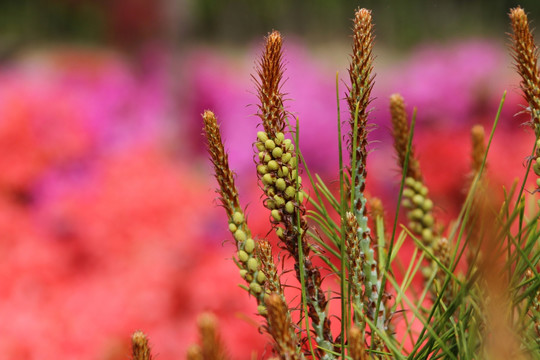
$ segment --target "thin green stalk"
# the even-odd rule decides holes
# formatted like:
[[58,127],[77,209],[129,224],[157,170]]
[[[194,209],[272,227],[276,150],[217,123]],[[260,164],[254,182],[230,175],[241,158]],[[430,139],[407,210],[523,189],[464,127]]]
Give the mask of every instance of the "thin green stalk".
[[340,109],[339,86],[339,74],[337,71],[336,76],[337,115],[338,139],[338,143],[340,183],[340,195],[341,205],[340,209],[341,229],[341,242],[340,246],[341,254],[340,262],[341,270],[340,278],[341,298],[341,353],[342,359],[345,355],[345,339],[348,338],[348,323],[349,319],[348,314],[348,310],[349,298],[342,295],[349,293],[346,290],[346,269],[347,269],[345,239],[345,215],[346,212],[345,207],[344,174],[341,128]]

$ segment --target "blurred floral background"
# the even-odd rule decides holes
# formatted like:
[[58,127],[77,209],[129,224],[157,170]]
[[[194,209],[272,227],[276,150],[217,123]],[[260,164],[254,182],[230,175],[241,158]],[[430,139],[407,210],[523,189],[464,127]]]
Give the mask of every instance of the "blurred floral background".
[[[268,235],[268,215],[260,205],[252,148],[257,121],[253,80],[250,76],[264,36],[273,29],[279,29],[285,38],[287,108],[300,120],[302,149],[311,168],[331,183],[337,179],[337,136],[336,71],[341,79],[346,78],[352,13],[357,6],[372,8],[376,26],[376,78],[372,116],[371,149],[368,192],[383,199],[387,209],[394,209],[399,177],[390,139],[387,97],[400,91],[410,107],[418,107],[416,142],[426,180],[432,190],[439,217],[449,219],[456,214],[463,198],[469,164],[469,128],[479,122],[489,130],[504,90],[509,92],[489,158],[491,181],[508,187],[514,178],[522,174],[525,157],[530,153],[533,135],[520,124],[526,121],[507,49],[507,11],[518,2],[502,0],[434,2],[430,1],[210,0],[4,0],[0,6],[0,349],[2,359],[127,359],[131,332],[140,329],[149,335],[155,353],[160,360],[184,358],[187,346],[196,340],[196,317],[205,310],[218,315],[224,341],[235,359],[261,358],[267,350],[265,336],[258,330],[255,301],[236,285],[240,282],[232,257],[224,213],[215,200],[215,185],[201,132],[201,112],[210,108],[218,115],[244,205],[248,205],[249,222],[260,238]],[[540,19],[539,1],[520,1],[532,19]],[[346,83],[339,81],[339,96],[344,99]]]

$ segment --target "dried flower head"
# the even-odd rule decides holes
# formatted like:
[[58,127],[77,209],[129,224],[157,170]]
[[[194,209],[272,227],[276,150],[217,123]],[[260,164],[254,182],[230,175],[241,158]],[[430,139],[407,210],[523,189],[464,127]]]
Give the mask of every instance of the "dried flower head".
[[[407,114],[406,113],[404,99],[400,94],[394,94],[390,96],[390,107],[392,126],[392,132],[394,140],[394,146],[398,159],[398,164],[402,169],[405,165],[405,160],[407,155],[408,139],[410,131]],[[417,180],[422,180],[422,175],[420,169],[419,162],[415,156],[415,152],[413,147],[410,148],[409,159],[406,177],[407,176]]]
[[213,314],[209,313],[204,313],[200,315],[198,322],[200,337],[202,358],[206,360],[223,360],[228,359],[228,357],[218,334],[217,325],[217,320]]
[[511,9],[509,15],[511,22],[513,33],[511,36],[513,42],[512,46],[513,56],[517,70],[522,79],[520,84],[524,97],[528,103],[533,127],[537,133],[540,131],[540,75],[538,67],[538,50],[534,42],[534,39],[529,27],[529,23],[525,11],[520,6]]
[[265,132],[273,138],[279,132],[283,132],[285,125],[285,113],[281,89],[283,76],[282,49],[282,37],[278,31],[273,31],[267,36],[264,51],[257,65],[257,78],[254,77],[257,87],[257,91],[259,99],[259,110],[258,115],[261,119]]
[[230,169],[228,161],[228,156],[224,148],[219,126],[215,115],[211,110],[206,110],[202,116],[204,121],[204,130],[207,141],[207,145],[211,160],[214,166],[216,180],[218,181],[219,186],[218,193],[221,195],[220,200],[229,217],[232,217],[235,210],[240,208],[238,197],[238,193],[234,181],[234,174]]
[[472,161],[472,169],[474,174],[478,173],[482,165],[484,156],[486,151],[485,140],[485,131],[483,125],[476,125],[471,129],[472,151],[471,155]]
[[146,335],[141,331],[136,331],[132,336],[132,360],[151,360],[152,358]]
[[268,312],[268,331],[275,341],[275,352],[279,355],[281,359],[287,359],[292,360],[304,358],[300,351],[300,347],[291,320],[288,307],[280,294],[272,293],[266,297],[265,302]]

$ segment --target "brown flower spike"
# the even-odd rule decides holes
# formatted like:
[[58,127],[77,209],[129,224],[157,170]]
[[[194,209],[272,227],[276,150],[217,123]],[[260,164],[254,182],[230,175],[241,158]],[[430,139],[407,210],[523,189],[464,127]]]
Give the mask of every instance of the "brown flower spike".
[[152,358],[148,343],[148,340],[145,334],[141,331],[136,331],[132,336],[132,360],[151,360]]
[[257,92],[259,99],[259,111],[258,115],[261,119],[265,131],[271,138],[275,137],[277,133],[283,132],[285,125],[285,114],[282,97],[281,88],[281,81],[283,77],[282,48],[282,37],[278,31],[273,31],[266,39],[266,45],[263,55],[257,65],[257,78],[253,77],[257,86]]
[[532,125],[538,135],[540,131],[540,75],[538,67],[538,50],[534,42],[534,39],[529,27],[529,23],[525,12],[521,7],[517,7],[510,10],[509,14],[513,31],[511,38],[513,41],[513,56],[517,70],[522,80],[520,84],[524,96],[529,105],[529,109],[532,119]]
[[[403,97],[399,94],[394,94],[390,96],[390,108],[395,151],[398,157],[398,164],[402,169],[404,166],[407,152],[408,142],[408,138],[410,130]],[[419,163],[415,156],[415,152],[413,147],[410,148],[409,159],[406,176],[414,179],[418,181],[422,181],[422,175],[420,169]]]
[[[321,348],[331,349],[333,342],[330,326],[330,320],[326,314],[327,301],[325,293],[321,288],[322,279],[318,268],[314,266],[309,255],[311,250],[306,237],[308,225],[304,215],[306,212],[304,195],[298,170],[299,162],[292,139],[286,139],[283,132],[285,115],[282,95],[280,91],[283,69],[281,48],[282,42],[280,34],[274,30],[266,39],[266,46],[258,65],[257,73],[259,78],[256,82],[260,101],[258,113],[265,131],[258,131],[255,146],[258,152],[257,172],[262,189],[266,197],[263,203],[270,211],[270,220],[283,247],[295,260],[295,273],[299,282],[303,276],[305,281],[308,315],[311,319],[317,342]],[[321,349],[316,350],[323,357]]]

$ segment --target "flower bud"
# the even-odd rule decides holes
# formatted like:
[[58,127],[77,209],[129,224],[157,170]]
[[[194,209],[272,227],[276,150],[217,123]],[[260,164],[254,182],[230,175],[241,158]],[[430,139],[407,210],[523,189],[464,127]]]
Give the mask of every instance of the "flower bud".
[[266,132],[262,131],[258,131],[260,132],[257,132],[257,137],[260,142],[264,143],[268,140],[268,136],[267,136]]
[[253,239],[250,238],[246,240],[244,246],[244,251],[245,251],[249,254],[251,254],[253,251],[255,247],[255,243]]
[[282,220],[281,215],[279,211],[275,209],[271,211],[271,215],[276,221],[280,221]]
[[275,141],[276,145],[280,145],[284,142],[285,138],[284,134],[282,132],[278,132],[276,135]]
[[244,216],[241,212],[237,211],[233,213],[233,220],[235,224],[239,225],[243,223],[244,221]]
[[279,167],[278,163],[274,160],[270,160],[267,165],[269,170],[272,171],[276,171]]
[[273,140],[270,139],[265,141],[265,148],[270,151],[274,149],[276,145],[275,144]]
[[276,159],[281,158],[283,151],[280,147],[277,147],[272,150],[272,156]]
[[241,250],[237,252],[238,258],[241,262],[245,262],[248,261],[249,257],[249,256],[245,251]]
[[285,211],[290,214],[293,214],[295,209],[294,206],[294,204],[290,201],[288,201],[285,205]]
[[246,240],[246,235],[244,231],[240,229],[239,229],[234,233],[234,237],[238,242],[242,242]]
[[250,271],[254,272],[258,270],[259,264],[257,260],[258,259],[256,259],[252,257],[251,259],[250,257],[247,263],[247,267]]
[[277,190],[279,191],[283,191],[285,190],[287,185],[286,184],[285,180],[281,178],[278,178],[275,185]]

